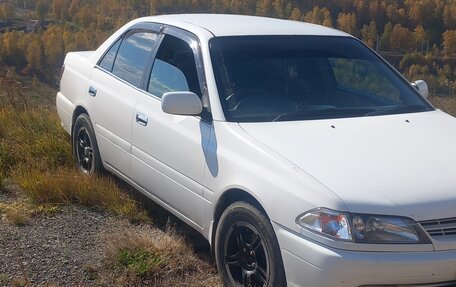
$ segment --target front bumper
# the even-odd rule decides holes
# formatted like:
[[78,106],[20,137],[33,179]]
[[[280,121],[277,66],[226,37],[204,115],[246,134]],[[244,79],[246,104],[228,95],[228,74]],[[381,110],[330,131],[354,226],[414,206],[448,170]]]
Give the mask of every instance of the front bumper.
[[[317,244],[285,229],[277,224],[273,223],[274,228],[280,245],[287,278],[288,286],[313,287],[332,287],[387,286],[456,286],[456,250],[448,251],[416,252],[369,252],[351,251],[335,249]],[[444,284],[432,285],[442,282],[448,282]]]

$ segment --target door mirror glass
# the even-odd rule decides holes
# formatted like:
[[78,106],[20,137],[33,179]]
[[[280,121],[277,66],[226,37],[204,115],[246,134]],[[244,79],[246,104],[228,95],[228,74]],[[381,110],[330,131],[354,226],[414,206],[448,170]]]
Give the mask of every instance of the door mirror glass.
[[418,91],[422,97],[427,98],[428,98],[429,94],[429,90],[428,86],[426,82],[422,80],[418,80],[411,84],[413,85]]
[[168,92],[164,94],[163,93],[161,105],[163,112],[170,114],[177,115],[197,115],[201,114],[202,110],[203,110],[202,103],[200,99],[195,93],[187,91],[180,91],[176,92]]

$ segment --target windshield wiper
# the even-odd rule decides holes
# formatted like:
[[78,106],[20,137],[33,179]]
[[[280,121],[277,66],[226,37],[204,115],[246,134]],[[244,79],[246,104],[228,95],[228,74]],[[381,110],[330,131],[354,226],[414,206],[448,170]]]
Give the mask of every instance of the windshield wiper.
[[329,108],[320,109],[304,110],[288,112],[283,113],[277,116],[272,120],[273,122],[278,121],[300,119],[298,120],[309,119],[322,119],[338,117],[344,117],[363,116],[367,113],[375,111],[371,108],[345,108],[327,107]]
[[429,109],[425,106],[421,105],[406,105],[404,106],[395,106],[373,111],[366,113],[365,116],[387,115],[394,114],[408,113],[417,112],[421,112],[426,111]]

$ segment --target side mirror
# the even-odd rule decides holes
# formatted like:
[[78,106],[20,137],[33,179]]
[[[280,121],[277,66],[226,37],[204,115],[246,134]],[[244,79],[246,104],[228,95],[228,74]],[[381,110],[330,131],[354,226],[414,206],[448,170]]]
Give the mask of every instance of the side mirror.
[[180,91],[178,92],[168,92],[164,94],[163,93],[161,105],[163,112],[170,114],[177,115],[200,115],[203,109],[202,103],[199,97],[195,93],[186,91]]
[[411,84],[418,90],[418,91],[423,98],[428,98],[429,94],[429,90],[428,86],[426,82],[422,80],[418,80]]

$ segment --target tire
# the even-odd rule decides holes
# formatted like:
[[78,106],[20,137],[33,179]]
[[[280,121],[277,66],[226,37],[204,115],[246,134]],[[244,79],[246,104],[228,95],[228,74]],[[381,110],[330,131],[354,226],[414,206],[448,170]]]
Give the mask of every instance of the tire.
[[93,127],[90,118],[87,114],[80,114],[77,118],[73,127],[72,139],[73,155],[77,166],[80,171],[85,174],[90,175],[98,173],[102,173],[104,170],[99,151]]
[[217,228],[215,242],[215,254],[217,266],[225,286],[279,287],[286,286],[285,274],[279,246],[272,226],[269,219],[260,211],[256,207],[244,202],[235,202],[228,207],[224,212],[221,217]]

